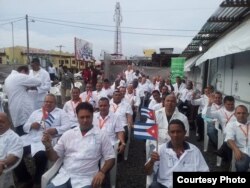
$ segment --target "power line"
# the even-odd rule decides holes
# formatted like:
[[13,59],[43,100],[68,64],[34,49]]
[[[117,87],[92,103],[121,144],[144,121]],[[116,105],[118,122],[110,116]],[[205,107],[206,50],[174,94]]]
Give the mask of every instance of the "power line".
[[26,18],[22,18],[22,19],[12,21],[0,24],[0,26],[7,25],[13,23],[18,22],[25,19]]
[[24,17],[18,17],[16,18],[12,18],[4,19],[0,19],[0,22],[10,21],[20,19]]
[[[108,27],[115,28],[115,26],[99,24],[87,23],[83,22],[79,22],[64,20],[57,19],[45,18],[34,17],[30,16],[31,18],[43,20],[49,20],[59,22],[68,23],[73,24],[71,23],[78,24],[94,26],[103,27]],[[155,28],[137,27],[124,26],[122,27],[121,25],[121,28],[127,29],[144,30],[157,30],[162,31],[160,30],[165,31],[183,31],[187,32],[185,31],[192,32],[197,32],[198,30],[179,29],[175,29]]]
[[[57,23],[58,22],[45,21],[37,19],[35,19],[35,21],[40,22],[52,24],[65,26],[79,28],[91,30],[103,31],[110,32],[116,32],[113,30],[102,29],[96,28],[86,27],[73,25],[69,24]],[[133,32],[129,32],[123,31],[122,33],[130,34],[139,35],[156,36],[160,36],[177,37],[186,37],[191,38],[189,37],[193,37],[195,36],[181,35],[176,35],[162,34],[146,33]]]

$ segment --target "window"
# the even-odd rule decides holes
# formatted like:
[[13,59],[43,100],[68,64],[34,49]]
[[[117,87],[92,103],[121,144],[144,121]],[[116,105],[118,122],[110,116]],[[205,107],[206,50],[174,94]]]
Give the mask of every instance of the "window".
[[74,59],[73,61],[72,59],[72,64],[76,64]]
[[69,61],[67,60],[65,60],[65,64],[69,64]]

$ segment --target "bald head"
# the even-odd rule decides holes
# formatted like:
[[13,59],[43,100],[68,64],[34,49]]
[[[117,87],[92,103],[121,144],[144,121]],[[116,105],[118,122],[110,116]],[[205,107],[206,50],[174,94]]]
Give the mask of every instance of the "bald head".
[[175,95],[171,94],[167,96],[166,96],[164,104],[166,112],[167,113],[170,115],[172,115],[174,112],[177,104],[177,100]]
[[0,112],[0,135],[4,134],[10,127],[10,122],[6,113],[4,113]]

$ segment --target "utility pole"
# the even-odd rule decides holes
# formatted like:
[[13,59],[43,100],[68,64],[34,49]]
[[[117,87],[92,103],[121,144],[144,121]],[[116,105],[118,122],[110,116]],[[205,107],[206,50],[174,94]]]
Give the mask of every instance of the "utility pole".
[[60,64],[61,58],[62,48],[66,46],[60,45],[59,45],[55,47],[59,48],[60,55],[59,58],[59,66]]
[[14,65],[14,58],[15,60],[14,53],[14,33],[13,22],[11,22],[12,30],[12,62]]
[[27,14],[25,18],[26,20],[26,32],[27,46],[27,54],[26,52],[27,56],[28,64],[30,64],[29,51],[29,31],[28,20],[28,16]]

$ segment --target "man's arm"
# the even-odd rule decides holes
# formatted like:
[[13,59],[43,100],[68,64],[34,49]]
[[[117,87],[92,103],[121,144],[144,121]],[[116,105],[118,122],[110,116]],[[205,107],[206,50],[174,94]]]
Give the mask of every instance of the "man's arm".
[[145,167],[145,171],[147,175],[151,175],[153,171],[154,164],[155,162],[160,160],[160,157],[158,153],[157,152],[153,152],[151,155],[151,156],[150,160],[146,163],[144,169]]
[[51,134],[49,134],[45,132],[44,133],[42,139],[42,141],[45,147],[46,153],[47,156],[50,161],[56,161],[59,157],[56,152],[53,148],[52,144],[51,143],[52,139],[50,135]]

